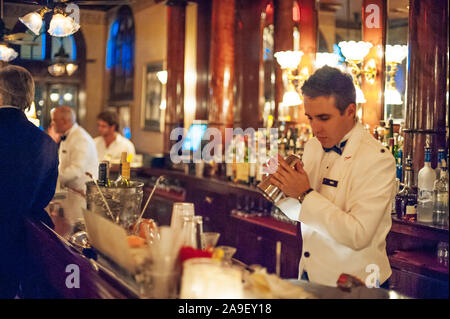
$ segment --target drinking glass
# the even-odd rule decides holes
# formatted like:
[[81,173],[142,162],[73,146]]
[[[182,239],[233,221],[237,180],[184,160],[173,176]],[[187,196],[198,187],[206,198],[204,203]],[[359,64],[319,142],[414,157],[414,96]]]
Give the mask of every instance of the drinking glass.
[[173,206],[171,221],[171,227],[173,228],[177,228],[181,229],[183,227],[184,221],[184,217],[194,216],[194,205],[193,203],[181,202],[175,202]]
[[216,247],[218,241],[220,236],[220,233],[214,232],[204,232],[201,236],[201,249],[203,250]]

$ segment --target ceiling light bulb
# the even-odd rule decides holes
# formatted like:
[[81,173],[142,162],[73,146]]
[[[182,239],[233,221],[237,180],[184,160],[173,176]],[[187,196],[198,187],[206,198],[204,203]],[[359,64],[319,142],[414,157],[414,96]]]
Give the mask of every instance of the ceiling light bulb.
[[70,35],[78,31],[80,27],[81,26],[70,17],[67,17],[60,13],[55,13],[52,18],[49,29],[48,31],[50,35],[57,37],[65,37]]
[[35,12],[31,12],[22,17],[18,19],[29,28],[35,35],[39,35],[43,24],[43,21],[42,17],[39,13]]

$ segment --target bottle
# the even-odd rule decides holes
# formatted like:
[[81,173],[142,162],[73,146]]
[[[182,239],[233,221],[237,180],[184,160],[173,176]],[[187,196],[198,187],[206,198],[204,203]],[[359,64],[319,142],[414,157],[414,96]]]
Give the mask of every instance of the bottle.
[[448,196],[449,188],[449,181],[447,173],[447,167],[445,161],[444,161],[440,170],[440,178],[435,181],[433,189],[433,200],[434,204],[433,209],[433,217],[432,215],[433,224],[441,226],[448,226],[449,214]]
[[388,139],[394,137],[394,124],[392,114],[389,115],[388,124]]
[[111,184],[109,178],[109,162],[107,161],[102,161],[99,163],[98,180],[97,182],[99,186],[107,187],[111,187]]
[[432,222],[433,210],[433,186],[436,179],[436,175],[434,170],[431,166],[431,148],[425,146],[425,160],[424,165],[418,173],[418,189],[417,212],[417,220],[421,222]]
[[402,163],[403,153],[401,149],[397,151],[396,166],[396,176],[401,182],[403,173],[402,170]]
[[122,152],[121,157],[120,170],[118,179],[115,182],[116,187],[129,187],[130,185],[130,164],[127,160],[127,152]]
[[417,217],[416,209],[417,205],[417,193],[413,186],[413,176],[412,161],[410,157],[408,156],[405,167],[405,178],[404,185],[401,191],[396,195],[395,200],[395,207],[397,218],[405,220],[414,221]]
[[[443,164],[442,163],[446,161],[446,153],[445,149],[439,149],[438,152],[438,160],[436,170],[435,169],[437,179],[441,178],[440,177],[440,171]],[[448,169],[447,172],[448,174]]]

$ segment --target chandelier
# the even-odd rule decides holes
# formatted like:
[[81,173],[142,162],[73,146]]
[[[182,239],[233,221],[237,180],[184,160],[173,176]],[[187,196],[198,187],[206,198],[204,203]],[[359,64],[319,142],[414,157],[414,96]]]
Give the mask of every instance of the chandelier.
[[60,6],[55,5],[51,2],[51,6],[42,8],[36,11],[28,13],[24,16],[18,19],[29,28],[35,35],[39,35],[41,31],[43,25],[43,21],[51,17],[50,24],[48,31],[49,34],[56,37],[65,37],[73,34],[78,31],[80,26],[78,19],[78,14],[75,19],[67,14]]

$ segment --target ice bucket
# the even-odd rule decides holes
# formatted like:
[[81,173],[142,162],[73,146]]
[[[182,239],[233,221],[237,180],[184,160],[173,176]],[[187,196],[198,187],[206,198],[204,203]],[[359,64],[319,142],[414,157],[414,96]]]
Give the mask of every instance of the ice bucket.
[[[99,186],[106,200],[115,220],[114,221],[124,228],[129,230],[137,220],[141,212],[141,205],[143,197],[143,189],[144,183],[135,181],[130,183],[130,186],[125,188],[121,187],[105,187]],[[87,210],[104,215],[106,218],[111,219],[110,215],[108,214],[106,206],[101,196],[97,187],[93,181],[86,182],[86,200]]]

